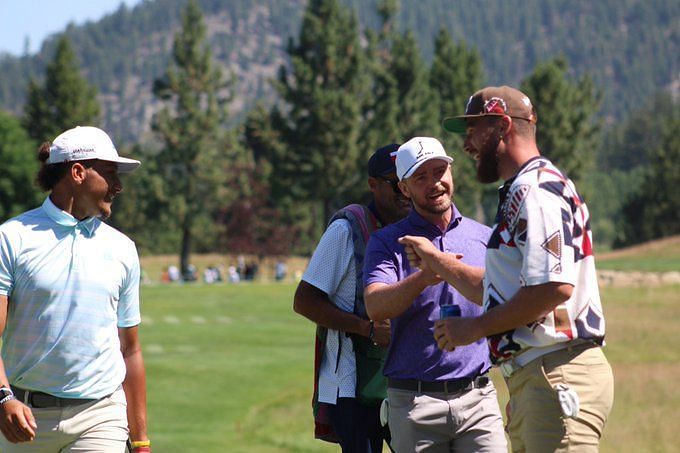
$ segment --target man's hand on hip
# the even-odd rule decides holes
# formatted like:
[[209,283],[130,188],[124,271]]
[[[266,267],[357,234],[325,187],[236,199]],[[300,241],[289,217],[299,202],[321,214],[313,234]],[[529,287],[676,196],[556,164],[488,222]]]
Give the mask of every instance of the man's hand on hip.
[[9,442],[16,443],[32,441],[35,437],[35,432],[37,425],[33,416],[31,409],[16,399],[4,402],[0,407],[0,430]]

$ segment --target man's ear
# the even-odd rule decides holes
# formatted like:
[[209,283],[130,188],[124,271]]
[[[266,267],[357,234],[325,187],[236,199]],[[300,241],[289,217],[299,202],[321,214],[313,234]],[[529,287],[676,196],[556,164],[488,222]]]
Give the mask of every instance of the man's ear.
[[402,180],[403,181],[399,181],[398,185],[401,191],[404,196],[410,199],[411,198],[410,193],[410,192],[406,183]]
[[500,124],[500,128],[499,132],[501,137],[507,136],[511,129],[512,128],[513,120],[510,116],[503,116],[501,119]]
[[369,176],[368,179],[368,185],[371,192],[375,192],[377,188],[377,185],[378,183],[376,178]]
[[86,167],[79,163],[80,162],[76,162],[71,165],[70,174],[71,178],[75,184],[82,184],[86,176]]

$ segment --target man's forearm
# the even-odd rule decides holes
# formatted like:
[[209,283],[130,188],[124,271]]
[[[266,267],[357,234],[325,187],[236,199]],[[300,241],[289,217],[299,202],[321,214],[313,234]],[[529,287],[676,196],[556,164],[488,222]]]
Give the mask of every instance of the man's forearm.
[[319,325],[329,329],[361,335],[368,337],[370,333],[370,322],[352,313],[343,311],[332,303],[326,294],[319,289],[303,280],[299,284],[294,297],[294,310],[299,314]]
[[365,288],[364,295],[364,299],[367,312],[371,318],[376,321],[381,321],[398,316],[408,309],[416,298],[420,295],[425,288],[431,284],[437,283],[432,278],[428,278],[423,271],[419,271],[393,284],[375,283],[370,284]]
[[133,441],[148,440],[147,427],[146,381],[145,369],[143,361],[142,351],[139,350],[124,358],[126,367],[126,375],[123,385],[127,402],[127,415],[130,432],[130,437]]
[[439,275],[444,280],[453,286],[460,293],[469,300],[479,305],[483,304],[483,287],[484,269],[464,263],[453,254],[444,252],[439,252],[427,255],[423,258],[433,271]]
[[501,333],[511,330],[520,326],[527,325],[541,319],[554,310],[557,306],[566,301],[571,297],[573,286],[565,283],[548,283],[540,285],[527,287],[522,287],[509,301],[490,310],[480,317],[476,318],[477,329],[479,338]]

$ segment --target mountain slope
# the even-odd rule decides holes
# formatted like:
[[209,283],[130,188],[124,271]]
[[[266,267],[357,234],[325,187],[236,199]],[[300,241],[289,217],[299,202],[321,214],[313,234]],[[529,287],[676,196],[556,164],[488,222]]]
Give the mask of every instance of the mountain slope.
[[[413,30],[428,61],[432,54],[433,36],[443,26],[456,38],[476,46],[484,62],[488,84],[517,84],[538,62],[559,54],[566,55],[575,76],[589,72],[605,95],[601,112],[612,122],[642,104],[659,89],[665,89],[677,96],[680,85],[678,58],[680,51],[680,3],[675,0],[601,0],[594,2],[523,0],[457,0],[401,0],[400,27]],[[97,22],[65,30],[81,60],[85,75],[99,90],[104,113],[103,125],[123,141],[140,141],[149,138],[149,120],[158,107],[150,91],[153,79],[162,75],[169,61],[173,36],[180,24],[180,15],[185,2],[180,0],[148,0],[131,9],[124,7]],[[286,61],[285,45],[290,37],[297,37],[305,0],[201,0],[214,56],[239,79],[232,111],[237,118],[258,99],[273,101],[273,91],[267,81],[276,74],[278,66]],[[34,56],[0,58],[0,107],[18,114],[22,111],[28,77],[42,76],[45,63],[50,60],[56,41],[54,37],[45,42],[40,52]],[[375,0],[343,0],[344,4],[352,6],[363,26],[376,28]]]

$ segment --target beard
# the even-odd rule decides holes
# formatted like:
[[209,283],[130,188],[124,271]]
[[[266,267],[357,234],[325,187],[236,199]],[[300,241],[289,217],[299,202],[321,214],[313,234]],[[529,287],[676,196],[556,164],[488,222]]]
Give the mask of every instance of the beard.
[[498,161],[497,148],[501,141],[500,131],[494,128],[487,136],[483,142],[479,150],[479,160],[477,163],[477,178],[480,183],[492,183],[498,180],[500,177],[498,169]]
[[426,200],[422,202],[418,202],[415,200],[412,202],[417,205],[421,210],[429,213],[438,215],[443,213],[447,211],[451,208],[452,202],[453,188],[445,195],[445,199],[441,203],[435,204],[428,204]]

